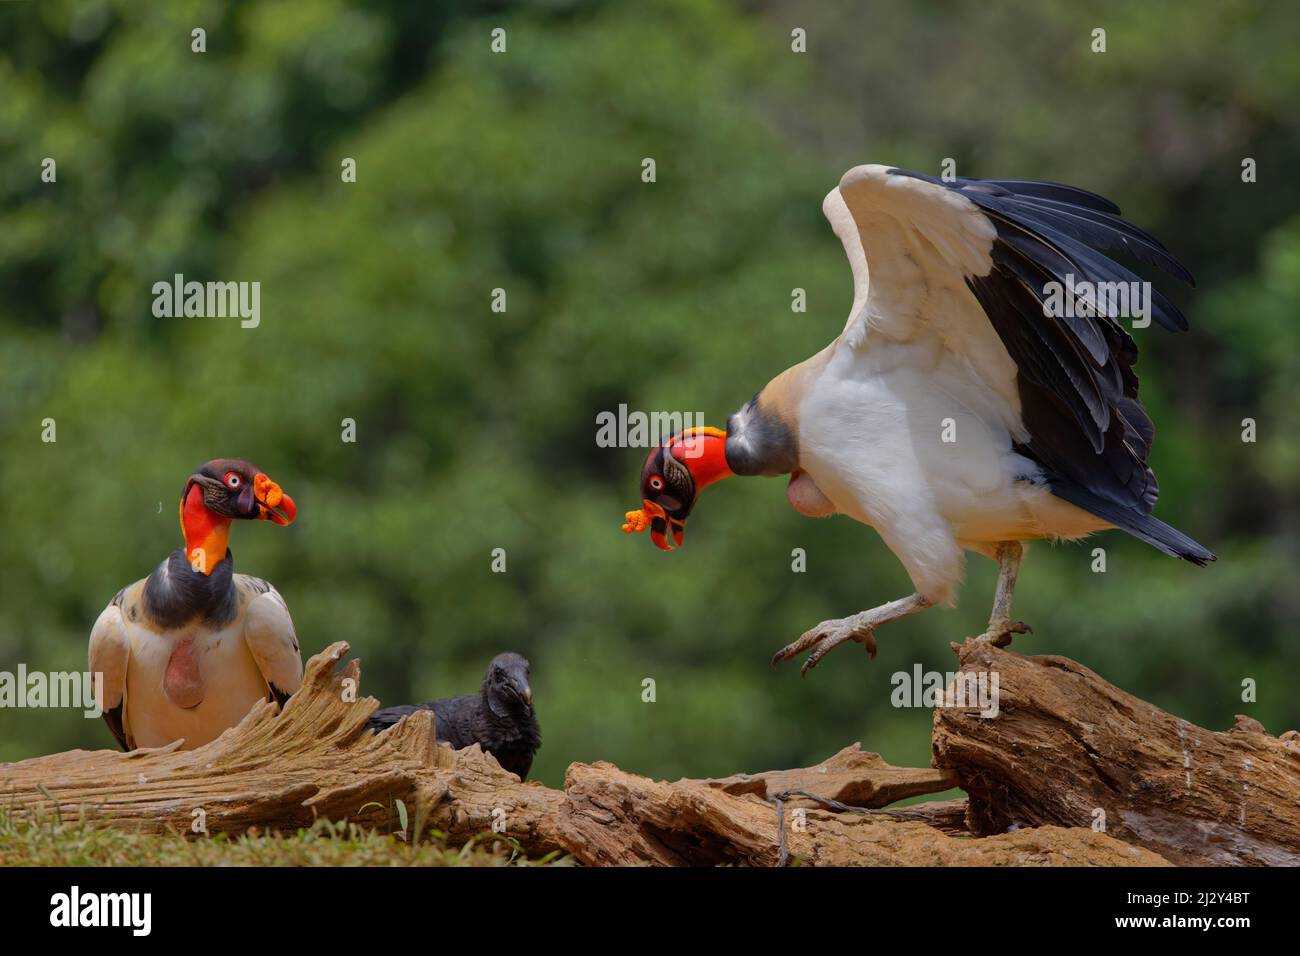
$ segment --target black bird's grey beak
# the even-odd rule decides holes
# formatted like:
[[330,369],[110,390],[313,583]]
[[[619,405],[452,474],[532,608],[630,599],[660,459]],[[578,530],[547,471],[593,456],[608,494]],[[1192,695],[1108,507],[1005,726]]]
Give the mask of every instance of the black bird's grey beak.
[[513,688],[526,705],[532,707],[532,692],[531,688],[526,681],[512,678],[511,683]]

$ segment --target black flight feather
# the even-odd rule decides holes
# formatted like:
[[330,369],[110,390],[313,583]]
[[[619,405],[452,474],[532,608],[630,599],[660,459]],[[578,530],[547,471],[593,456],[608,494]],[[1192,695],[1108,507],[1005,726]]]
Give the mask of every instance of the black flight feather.
[[[944,179],[897,169],[890,173],[919,179],[963,194],[987,216],[995,228],[989,273],[965,279],[1017,367],[1022,419],[1029,438],[1015,445],[1017,452],[1038,463],[1053,494],[1115,525],[1166,553],[1200,564],[1214,560],[1214,554],[1151,515],[1158,493],[1158,481],[1146,462],[1154,437],[1154,426],[1138,399],[1137,346],[1130,334],[1099,300],[1091,314],[1078,308],[1085,303],[1076,295],[1074,315],[1060,315],[1044,307],[1052,282],[1064,293],[1069,275],[1078,283],[1142,283],[1138,275],[1096,250],[1118,250],[1194,285],[1192,275],[1157,238],[1120,218],[1120,207],[1093,192],[1057,183],[1016,180]],[[1178,308],[1155,287],[1146,283],[1153,322],[1173,332],[1189,327]]]

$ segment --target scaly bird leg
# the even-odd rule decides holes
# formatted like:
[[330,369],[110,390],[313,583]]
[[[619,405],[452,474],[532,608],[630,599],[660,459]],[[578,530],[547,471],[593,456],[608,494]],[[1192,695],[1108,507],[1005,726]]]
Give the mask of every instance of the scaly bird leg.
[[873,633],[876,628],[931,606],[932,602],[918,593],[845,618],[824,621],[807,631],[797,640],[778,651],[772,658],[772,666],[790,659],[811,648],[812,652],[801,667],[801,675],[805,675],[813,667],[832,649],[847,640],[863,643],[873,659],[877,651]]
[[996,552],[999,568],[999,575],[988,629],[976,639],[988,640],[997,647],[1006,647],[1011,643],[1013,634],[1032,633],[1032,628],[1022,622],[1012,621],[1010,617],[1011,605],[1023,552],[1022,545],[1017,541],[999,543]]

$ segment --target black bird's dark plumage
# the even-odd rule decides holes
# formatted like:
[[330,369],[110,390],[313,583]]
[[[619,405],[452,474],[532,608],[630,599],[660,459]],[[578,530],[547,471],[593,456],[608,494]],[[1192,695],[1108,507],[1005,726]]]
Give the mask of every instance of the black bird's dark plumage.
[[[1015,450],[1041,465],[1051,492],[1170,555],[1202,565],[1216,558],[1209,550],[1152,515],[1159,486],[1147,463],[1155,428],[1138,398],[1137,345],[1115,316],[1101,308],[1093,314],[1047,315],[1044,308],[1048,283],[1067,284],[1067,276],[1089,283],[1140,282],[1139,276],[1095,249],[1117,250],[1194,285],[1193,277],[1156,238],[1121,218],[1119,207],[1095,193],[1058,183],[1012,180],[944,179],[894,168],[891,172],[954,190],[978,206],[995,226],[991,271],[965,279],[1017,367],[1023,421],[1030,437]],[[1186,330],[1188,321],[1167,297],[1150,285],[1151,319],[1169,331]]]
[[375,733],[387,730],[404,717],[421,710],[434,711],[436,738],[459,750],[478,742],[485,752],[491,752],[504,769],[526,779],[536,752],[541,746],[540,728],[531,702],[529,662],[519,654],[507,652],[497,655],[489,666],[478,695],[459,696],[421,704],[392,706],[377,711],[366,726]]

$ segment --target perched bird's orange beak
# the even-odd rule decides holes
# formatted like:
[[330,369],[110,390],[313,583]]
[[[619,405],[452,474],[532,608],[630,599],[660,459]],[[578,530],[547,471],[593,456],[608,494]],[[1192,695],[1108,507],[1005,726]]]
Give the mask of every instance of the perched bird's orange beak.
[[[660,550],[669,551],[683,544],[685,521],[669,517],[659,504],[648,499],[643,499],[643,508],[639,511],[630,511],[625,514],[624,533],[637,533],[649,527],[652,541]],[[668,540],[668,533],[671,529],[672,543]]]
[[262,472],[254,476],[254,496],[259,508],[259,520],[269,520],[281,526],[288,526],[296,516],[296,506],[291,497],[283,493],[279,485]]

